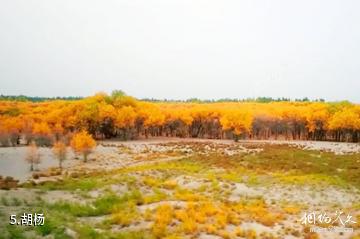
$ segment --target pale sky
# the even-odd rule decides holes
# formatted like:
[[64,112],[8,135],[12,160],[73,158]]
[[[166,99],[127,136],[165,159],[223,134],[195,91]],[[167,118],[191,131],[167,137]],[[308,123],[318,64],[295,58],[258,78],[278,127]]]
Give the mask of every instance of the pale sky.
[[183,99],[194,97],[205,99],[258,97],[263,96],[299,98],[305,97],[332,100],[348,100],[360,103],[360,0],[303,0],[299,1],[279,0],[150,0],[108,0],[104,1],[80,0],[0,0],[0,94],[12,95],[19,94],[34,96],[88,96],[100,91],[110,92],[115,89],[120,89],[138,98]]

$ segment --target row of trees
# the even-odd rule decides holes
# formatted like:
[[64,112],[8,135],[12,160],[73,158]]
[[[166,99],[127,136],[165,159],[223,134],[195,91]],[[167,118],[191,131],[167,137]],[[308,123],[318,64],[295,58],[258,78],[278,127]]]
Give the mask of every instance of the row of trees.
[[154,102],[140,101],[119,91],[115,91],[111,96],[101,93],[91,97],[72,101],[57,100],[41,102],[0,101],[0,145],[15,145],[35,141],[37,145],[49,146],[60,139],[69,142],[73,134],[78,131],[85,130],[98,139],[118,137],[125,140],[153,136],[190,137],[222,139],[238,139],[242,138],[257,139],[287,139],[349,141],[358,142],[360,137],[360,106],[346,102],[329,103],[323,102],[292,102],[286,101],[262,103],[256,102],[218,102],[214,103],[166,102]]
[[[86,131],[82,131],[75,134],[74,135],[71,140],[70,145],[73,151],[77,154],[82,154],[83,156],[84,162],[86,162],[89,154],[91,153],[96,144],[95,140]],[[58,160],[59,164],[59,168],[62,169],[63,163],[67,158],[68,152],[68,146],[63,140],[58,140],[53,144],[52,150],[54,157]],[[41,160],[41,155],[35,142],[31,142],[29,148],[28,146],[27,153],[25,159],[30,165],[30,171],[34,171],[34,165],[40,164]]]

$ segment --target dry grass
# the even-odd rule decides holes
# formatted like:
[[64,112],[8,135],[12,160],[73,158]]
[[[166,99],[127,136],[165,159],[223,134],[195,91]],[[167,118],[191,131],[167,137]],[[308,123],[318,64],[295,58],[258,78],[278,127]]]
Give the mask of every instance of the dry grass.
[[[166,238],[170,239],[183,238],[197,238],[202,234],[217,236],[224,238],[282,238],[286,235],[291,235],[297,238],[318,238],[317,233],[310,233],[309,228],[300,226],[295,220],[300,219],[304,210],[312,210],[311,206],[292,201],[290,197],[285,194],[269,203],[266,193],[275,185],[279,187],[291,186],[296,190],[304,186],[314,193],[320,190],[325,190],[330,186],[336,186],[337,190],[352,190],[360,187],[358,163],[360,159],[358,154],[348,155],[338,155],[317,151],[306,151],[298,148],[281,145],[261,145],[262,150],[245,152],[243,149],[258,150],[259,144],[230,145],[194,142],[159,144],[164,150],[160,152],[154,150],[154,146],[142,149],[139,154],[135,154],[130,147],[119,147],[119,151],[132,157],[136,165],[105,172],[98,172],[91,174],[79,174],[77,178],[65,177],[62,182],[48,183],[42,185],[30,186],[40,189],[46,194],[48,190],[66,190],[80,196],[97,190],[102,193],[98,198],[90,198],[88,205],[82,206],[69,202],[62,204],[44,204],[50,220],[56,221],[56,226],[73,228],[81,239],[94,232],[88,228],[100,229],[95,238]],[[83,225],[79,228],[72,226],[79,223],[79,216],[90,216],[103,217],[107,218],[88,227]],[[360,207],[355,202],[347,208],[360,222]],[[335,206],[325,202],[321,209],[332,212]],[[169,161],[158,160],[186,154],[185,158]],[[262,193],[262,195],[246,195],[246,189]],[[357,238],[359,228],[358,224],[353,227],[355,231],[353,238]],[[269,233],[258,231],[258,227],[270,229]],[[234,196],[237,186],[243,187],[245,191],[240,191]],[[256,224],[255,228],[243,226],[246,224]],[[128,192],[115,190],[123,186]],[[50,234],[55,235],[57,230],[53,229]],[[149,237],[136,237],[136,235],[146,235]],[[232,155],[225,152],[239,152]],[[55,216],[62,219],[57,222]],[[300,227],[293,227],[294,223]]]

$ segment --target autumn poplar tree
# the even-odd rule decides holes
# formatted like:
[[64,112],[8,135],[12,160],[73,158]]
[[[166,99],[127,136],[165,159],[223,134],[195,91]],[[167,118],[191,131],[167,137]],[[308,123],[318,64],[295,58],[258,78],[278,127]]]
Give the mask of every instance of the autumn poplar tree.
[[72,139],[70,144],[73,150],[77,153],[81,153],[83,156],[84,162],[88,161],[87,160],[88,155],[90,154],[96,145],[96,141],[92,138],[92,136],[85,131],[81,131],[81,132],[75,134]]
[[30,171],[33,171],[34,169],[34,165],[38,165],[40,162],[40,154],[36,145],[33,141],[28,148],[27,151],[25,160],[30,164]]
[[249,112],[238,110],[234,110],[236,111],[230,111],[225,113],[223,117],[220,120],[222,126],[224,130],[232,130],[234,133],[235,138],[236,142],[238,140],[240,135],[244,133],[249,133],[251,130],[251,128],[253,120],[253,115]]
[[67,150],[66,146],[63,142],[59,141],[55,143],[52,150],[53,150],[53,152],[54,156],[58,159],[59,163],[59,168],[62,169],[62,164],[67,158]]
[[332,103],[328,102],[290,101],[286,99],[276,100],[264,98],[259,100],[239,101],[228,100],[215,102],[208,102],[197,100],[182,102],[138,100],[120,91],[115,91],[110,95],[100,93],[86,98],[68,101],[64,100],[56,100],[40,102],[0,101],[0,146],[16,146],[22,144],[28,144],[34,140],[38,146],[50,146],[55,141],[68,138],[74,132],[85,130],[95,138],[122,138],[126,140],[142,137],[161,136],[208,138],[214,139],[248,137],[254,139],[318,140],[350,141],[360,142],[360,105],[345,101]]

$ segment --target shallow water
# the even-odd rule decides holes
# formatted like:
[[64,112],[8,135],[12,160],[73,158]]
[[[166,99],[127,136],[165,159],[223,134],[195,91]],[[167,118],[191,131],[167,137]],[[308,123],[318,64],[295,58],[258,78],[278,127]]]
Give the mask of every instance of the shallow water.
[[[27,179],[31,177],[32,173],[30,170],[30,164],[25,160],[27,149],[29,147],[0,147],[0,175],[5,176],[10,176],[16,179],[20,180],[20,182],[26,181]],[[54,157],[50,148],[39,148],[41,159],[41,163],[34,167],[40,170],[48,169],[50,167],[58,167],[58,161]],[[75,160],[68,160],[63,163],[64,167],[68,166]],[[72,158],[72,154],[70,152],[68,158]]]

